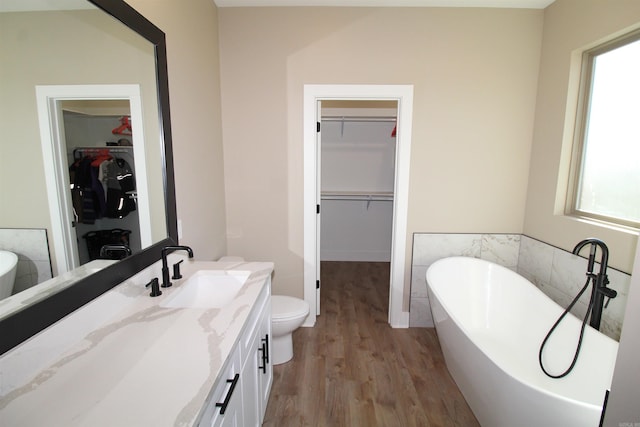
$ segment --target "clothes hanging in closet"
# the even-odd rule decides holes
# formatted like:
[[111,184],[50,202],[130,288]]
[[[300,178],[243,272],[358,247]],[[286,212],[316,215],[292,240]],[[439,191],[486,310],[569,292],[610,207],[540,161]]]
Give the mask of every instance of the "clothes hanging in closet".
[[104,172],[102,180],[106,185],[107,190],[106,195],[106,202],[107,216],[111,218],[121,218],[136,210],[136,203],[134,199],[136,191],[135,188],[135,182],[133,172],[130,166],[124,159],[118,158],[103,162],[100,169]]
[[114,158],[106,152],[101,152],[92,156],[84,156],[76,160],[69,168],[72,187],[72,200],[76,221],[80,223],[93,224],[97,218],[123,218],[136,209],[135,197],[136,197],[135,181],[132,169],[124,159]]

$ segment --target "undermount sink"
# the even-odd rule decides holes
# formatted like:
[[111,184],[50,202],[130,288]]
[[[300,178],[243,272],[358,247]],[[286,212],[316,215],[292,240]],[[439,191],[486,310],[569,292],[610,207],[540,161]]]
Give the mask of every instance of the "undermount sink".
[[195,273],[182,284],[172,291],[176,293],[161,303],[160,306],[171,308],[221,308],[230,303],[249,277],[250,271],[201,270]]

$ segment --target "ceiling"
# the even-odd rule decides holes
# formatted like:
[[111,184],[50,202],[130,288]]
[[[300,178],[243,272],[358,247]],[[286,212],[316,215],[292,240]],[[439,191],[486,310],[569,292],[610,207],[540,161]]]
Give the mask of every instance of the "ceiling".
[[0,12],[12,12],[35,11],[62,10],[91,9],[95,9],[95,6],[84,0],[4,0],[0,0]]
[[486,7],[509,8],[521,8],[544,9],[556,0],[213,0],[218,7],[293,6],[316,6],[371,7]]
[[[510,8],[524,8],[543,9],[556,0],[213,0],[218,7],[234,7],[309,6],[358,7],[487,7]],[[32,10],[65,10],[91,8],[90,4],[84,0],[0,0],[0,12],[4,12]]]

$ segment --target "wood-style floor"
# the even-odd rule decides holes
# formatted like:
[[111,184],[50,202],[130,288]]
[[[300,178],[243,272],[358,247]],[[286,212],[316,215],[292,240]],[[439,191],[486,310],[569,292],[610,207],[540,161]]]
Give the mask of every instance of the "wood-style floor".
[[314,328],[300,328],[294,332],[294,358],[289,362],[274,367],[274,380],[264,422],[264,426],[461,426],[467,427],[479,425],[447,370],[434,328],[391,329],[388,322],[389,263],[322,262],[321,267],[321,313]]

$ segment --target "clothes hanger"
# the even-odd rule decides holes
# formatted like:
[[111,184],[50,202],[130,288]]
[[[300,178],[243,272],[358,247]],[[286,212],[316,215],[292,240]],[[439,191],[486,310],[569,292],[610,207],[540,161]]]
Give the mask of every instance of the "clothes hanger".
[[112,134],[122,135],[126,135],[131,136],[132,134],[132,129],[130,121],[130,118],[127,116],[123,116],[120,120],[121,125],[117,127],[112,130]]

